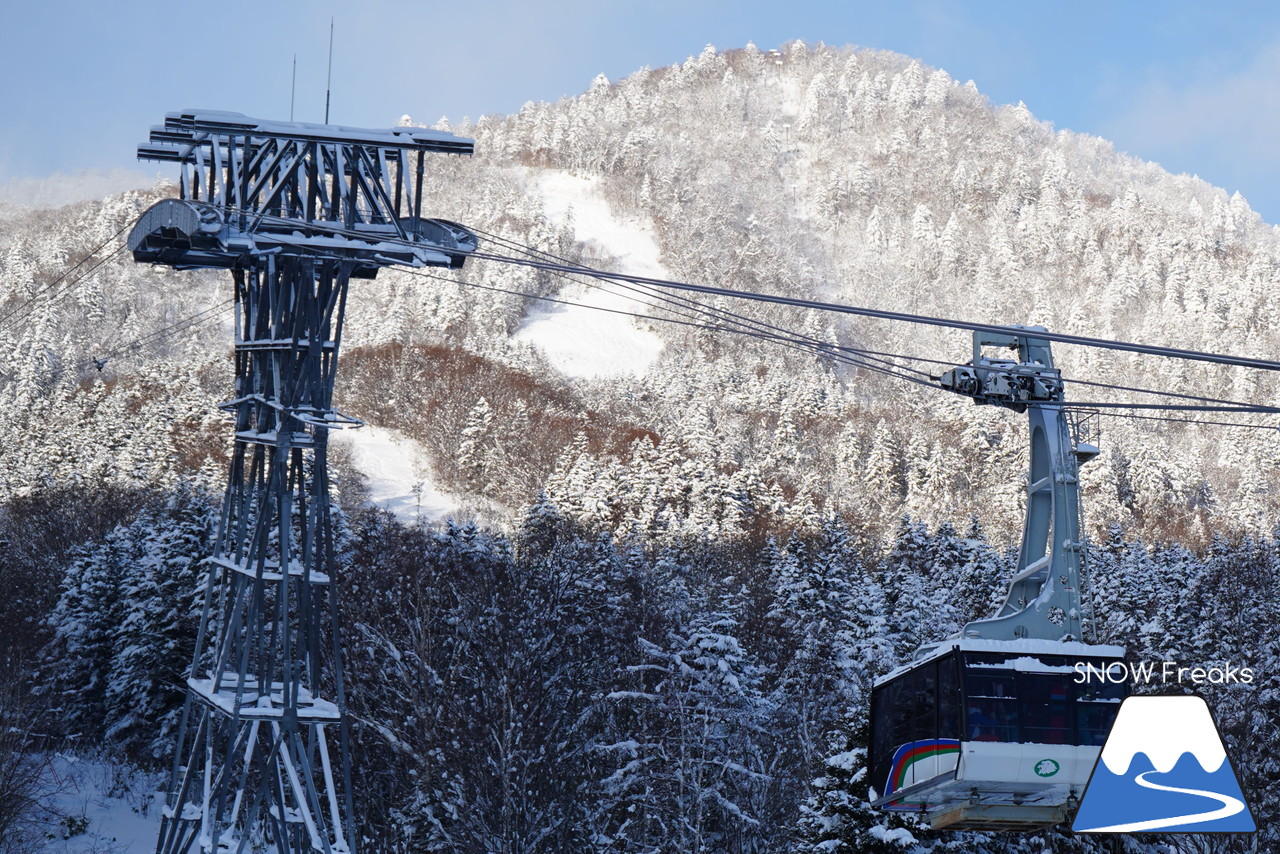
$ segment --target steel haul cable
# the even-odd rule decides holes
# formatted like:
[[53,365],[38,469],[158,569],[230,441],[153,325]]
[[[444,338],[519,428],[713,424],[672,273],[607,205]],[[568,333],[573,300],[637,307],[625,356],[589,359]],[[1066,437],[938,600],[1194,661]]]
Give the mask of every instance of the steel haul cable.
[[[600,280],[650,285],[660,288],[870,317],[879,319],[1007,335],[1027,335],[1028,328],[974,322],[775,295],[687,283],[674,280],[609,272],[577,264],[554,263],[477,251],[463,254],[473,258],[586,276]],[[1034,337],[1055,342],[1098,348],[1280,372],[1280,362],[1270,360],[1178,348],[1149,345],[1039,330],[1034,330]],[[449,254],[459,254],[457,248],[380,236],[377,241],[430,249]],[[328,233],[369,240],[369,235],[338,226],[330,226],[322,229]],[[286,223],[291,222],[285,218],[265,216],[261,218]]]
[[[833,344],[716,306],[708,306],[690,297],[667,294],[663,289],[691,292],[928,325],[1011,334],[1027,334],[1023,329],[887,311],[706,286],[598,270],[478,229],[474,230],[492,241],[534,257],[518,258],[490,253],[472,253],[475,258],[539,269],[590,287],[600,287],[573,276],[611,283],[667,307],[677,318],[613,309],[417,272],[412,275],[454,282],[464,286],[511,294],[543,301],[713,331],[743,335],[842,364],[934,388],[936,376],[889,360],[901,360],[940,365],[952,364],[941,360]],[[1104,389],[1199,401],[1205,406],[1100,402],[1063,404],[1066,409],[1128,409],[1276,414],[1280,408],[1254,405],[1243,402],[1092,381],[1066,378],[1062,381]],[[1035,331],[1036,337],[1064,343],[1273,371],[1280,370],[1280,362],[1048,332]],[[75,279],[67,279],[135,223],[131,220],[44,286],[0,317],[0,330],[19,320],[42,298],[59,299],[127,248],[122,244]],[[229,300],[120,345],[98,358],[107,359],[151,346],[172,334],[208,322],[233,301]],[[1273,430],[1270,425],[1102,411],[1098,415],[1146,421]],[[88,358],[76,367],[86,367],[96,361]],[[349,230],[334,227],[339,234]],[[61,294],[55,293],[66,282]]]
[[[1104,383],[1094,381],[1064,378],[1063,382],[1069,382],[1093,387],[1198,401],[1211,404],[1219,404],[1232,407],[1250,407],[1251,405],[1244,402],[1150,389]],[[937,365],[954,366],[953,362],[908,355],[867,350],[862,348],[841,348],[836,345],[830,345],[796,333],[791,333],[774,326],[762,324],[767,327],[808,341],[826,347],[834,347],[851,351],[863,356],[873,355]],[[543,255],[561,261],[565,259],[517,243],[506,238],[489,235],[490,237],[499,241],[508,246],[532,255]],[[932,376],[922,371],[918,371],[900,366],[894,366],[937,380],[937,376]],[[1089,404],[1071,404],[1083,408]],[[488,234],[482,230],[476,229],[477,233]],[[729,312],[734,317],[742,317]],[[1262,411],[1272,411],[1270,407]]]
[[[902,376],[876,366],[864,364],[851,359],[837,357],[829,353],[805,348],[803,341],[789,341],[781,336],[766,336],[742,330],[728,329],[685,321],[572,302],[572,301],[415,271],[408,275],[455,283],[467,287],[525,297],[557,304],[577,307],[649,320],[743,335],[809,352],[815,355],[866,369],[933,388],[938,388],[932,383],[927,383],[908,376]],[[1097,407],[1143,407],[1155,410],[1180,410],[1253,413],[1260,412],[1269,413],[1280,412],[1280,409],[1268,407],[1252,407],[1246,404],[1218,407],[1177,407],[1158,404],[1140,405],[1097,403],[1063,403],[1063,409],[1091,409]],[[1134,415],[1101,411],[1100,416],[1173,423],[1275,430],[1269,425],[1214,421],[1197,419]],[[1156,390],[1141,390],[1153,394],[1167,394]]]
[[[621,286],[662,302],[679,306],[728,324],[744,327],[771,331],[799,340],[803,340],[815,346],[843,351],[924,377],[928,376],[927,372],[895,364],[885,359],[872,357],[910,358],[887,353],[833,344],[782,328],[766,322],[739,314],[718,306],[707,306],[688,297],[666,294],[658,289],[621,283]],[[550,258],[554,261],[573,263],[564,258],[479,229],[472,229],[477,233],[514,250],[533,256]],[[592,287],[599,287],[569,274],[553,271],[554,275]]]
[[[0,331],[27,317],[37,300],[47,296],[50,300],[60,299],[71,293],[70,289],[101,268],[127,247],[123,245],[113,251],[88,270],[73,280],[67,282],[63,292],[55,296],[50,295],[59,282],[63,282],[71,271],[66,271],[54,281],[33,295],[18,306],[0,317]],[[77,268],[94,255],[91,254],[82,259],[73,269]],[[24,314],[17,316],[25,310]]]
[[[758,301],[773,304],[864,316],[873,318],[999,334],[1028,334],[1025,328],[980,323],[758,293],[599,270],[579,264],[517,257],[485,252],[471,252],[468,257],[543,270],[555,274],[584,276],[605,282]],[[864,360],[874,352],[822,343],[801,334],[774,327],[779,333],[764,332],[760,322],[688,300],[679,305],[723,322],[736,323],[741,329],[711,328],[717,331],[732,331],[800,349],[807,348],[819,356],[932,387],[931,382],[904,375],[902,370],[930,377],[927,373],[878,359],[883,365],[872,365]],[[1034,330],[1035,337],[1055,342],[1279,372],[1280,362],[1262,359]],[[1095,404],[1064,404],[1064,408],[1089,408],[1093,407],[1211,412],[1276,413],[1280,409],[1232,401],[1085,381],[1080,382],[1098,387],[1183,398],[1218,404],[1210,406],[1180,406],[1161,404],[1121,404],[1106,402]],[[455,249],[418,242],[378,237],[385,241],[451,252]],[[357,231],[336,226],[323,229],[330,233],[369,239]],[[942,362],[901,355],[874,353],[882,356],[933,363]],[[536,299],[548,299],[542,295],[488,288]],[[632,313],[569,302],[587,308],[625,314]],[[1210,423],[1184,419],[1161,419],[1185,423]],[[668,320],[654,315],[637,315],[653,320]],[[1249,426],[1241,424],[1215,422],[1227,426]],[[460,281],[466,286],[487,287]],[[683,325],[700,325],[686,320]]]

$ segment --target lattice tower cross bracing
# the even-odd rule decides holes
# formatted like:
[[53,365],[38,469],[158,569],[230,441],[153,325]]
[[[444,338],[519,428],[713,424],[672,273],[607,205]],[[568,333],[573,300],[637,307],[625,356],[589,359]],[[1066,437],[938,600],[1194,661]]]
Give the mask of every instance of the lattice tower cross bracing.
[[281,853],[354,854],[357,846],[335,581],[327,457],[329,430],[361,423],[333,409],[334,383],[349,283],[393,264],[458,268],[476,247],[475,235],[456,223],[422,217],[425,158],[432,152],[471,154],[472,141],[421,127],[374,130],[257,120],[235,113],[193,110],[170,114],[138,150],[139,159],[180,162],[179,198],[163,200],[144,212],[128,238],[135,260],[181,268],[230,268],[235,286],[235,395],[221,407],[234,417],[235,442],[212,556],[208,558],[199,628],[163,811],[157,854],[248,852],[265,842]]

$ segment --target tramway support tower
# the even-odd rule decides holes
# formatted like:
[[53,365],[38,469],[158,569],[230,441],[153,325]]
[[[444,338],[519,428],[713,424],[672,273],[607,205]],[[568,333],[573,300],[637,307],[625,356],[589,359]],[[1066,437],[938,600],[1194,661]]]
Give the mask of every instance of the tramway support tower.
[[[944,372],[939,382],[946,388],[972,397],[978,405],[998,405],[1029,415],[1030,465],[1022,543],[1006,601],[995,616],[970,622],[963,631],[964,637],[1003,640],[1030,638],[1069,641],[1082,641],[1081,570],[1082,553],[1079,466],[1099,454],[1096,445],[1075,438],[1064,407],[1063,382],[1053,363],[1049,340],[1034,337],[1034,328],[1026,334],[974,333],[973,362]],[[993,358],[985,354],[988,347],[1012,348],[1017,360]]]
[[[919,813],[935,828],[1015,830],[1039,828],[1063,822],[1077,805],[1124,694],[1124,687],[1101,680],[1080,681],[1082,671],[1100,674],[1124,657],[1123,647],[1084,643],[1081,586],[1082,556],[1079,466],[1098,455],[1098,448],[1065,410],[1062,380],[1040,327],[1010,327],[1009,333],[974,333],[973,361],[942,373],[939,384],[980,404],[1000,406],[1028,414],[1031,452],[1022,543],[1004,604],[993,616],[971,621],[953,638],[921,646],[913,661],[878,679],[873,687],[870,757],[873,806]],[[1014,350],[1015,359],[989,355],[992,347]]]
[[282,853],[355,854],[356,843],[345,693],[342,677],[327,458],[328,431],[361,423],[333,409],[332,398],[349,282],[392,264],[459,268],[476,245],[475,236],[457,223],[422,217],[425,161],[430,153],[471,154],[472,141],[421,127],[378,130],[256,120],[236,113],[192,110],[170,114],[138,150],[139,159],[180,163],[179,198],[162,200],[143,214],[128,238],[135,260],[183,268],[229,268],[235,289],[235,394],[222,408],[233,415],[235,440],[213,554],[208,558],[201,616],[156,850],[160,854],[249,852],[268,846]]

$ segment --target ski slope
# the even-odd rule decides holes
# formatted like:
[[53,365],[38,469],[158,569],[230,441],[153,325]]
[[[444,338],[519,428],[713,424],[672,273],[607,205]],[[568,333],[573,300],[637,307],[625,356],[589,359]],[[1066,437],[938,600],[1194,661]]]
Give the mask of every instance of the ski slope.
[[[657,359],[664,345],[655,333],[642,328],[633,317],[597,310],[601,308],[645,314],[647,303],[616,285],[589,286],[569,283],[560,291],[559,298],[583,304],[579,306],[557,305],[531,315],[514,337],[536,346],[561,373],[573,377],[597,377],[644,373]],[[564,172],[548,171],[537,177],[537,189],[542,195],[544,207],[553,222],[563,223],[571,216],[577,240],[594,246],[613,259],[611,268],[650,277],[670,278],[659,262],[659,249],[653,236],[651,223],[615,217],[599,188],[598,179],[577,177]]]
[[452,497],[437,489],[430,479],[430,469],[425,451],[413,440],[394,430],[367,425],[358,429],[343,431],[335,435],[332,441],[348,443],[352,451],[354,464],[367,478],[371,502],[390,511],[404,521],[439,522],[456,513],[457,503]]

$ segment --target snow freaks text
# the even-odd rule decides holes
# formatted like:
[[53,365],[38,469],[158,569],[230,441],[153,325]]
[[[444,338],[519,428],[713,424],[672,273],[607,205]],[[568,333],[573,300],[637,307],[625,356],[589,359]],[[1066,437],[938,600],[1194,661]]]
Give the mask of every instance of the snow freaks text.
[[1251,667],[1239,667],[1228,663],[1210,666],[1181,666],[1175,661],[1148,662],[1113,662],[1104,666],[1081,662],[1074,665],[1075,676],[1073,681],[1077,684],[1104,683],[1134,683],[1149,684],[1156,682],[1167,684],[1183,684],[1192,686],[1253,683],[1255,675]]

